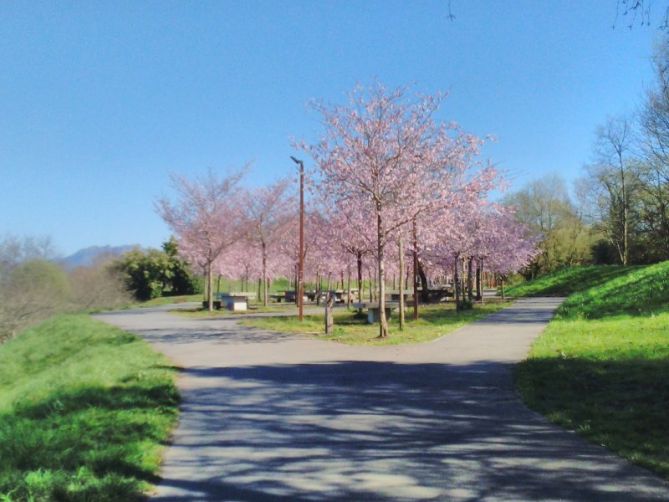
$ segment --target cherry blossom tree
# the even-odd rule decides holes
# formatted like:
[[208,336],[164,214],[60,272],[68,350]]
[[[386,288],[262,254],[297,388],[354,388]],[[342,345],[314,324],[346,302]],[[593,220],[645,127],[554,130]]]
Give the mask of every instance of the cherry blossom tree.
[[213,310],[213,285],[214,265],[224,252],[229,249],[242,238],[246,230],[243,219],[242,206],[239,196],[239,183],[243,175],[243,170],[219,178],[211,171],[206,176],[200,179],[191,180],[179,175],[172,175],[172,183],[178,195],[175,201],[164,198],[156,202],[157,211],[167,224],[177,239],[180,253],[193,267],[204,270],[207,278],[207,297],[209,311]]
[[246,201],[246,219],[249,231],[249,244],[259,249],[262,271],[261,276],[263,285],[262,296],[263,306],[268,304],[268,269],[270,257],[276,256],[280,253],[279,245],[286,238],[285,231],[290,218],[296,213],[294,196],[289,192],[290,180],[280,180],[269,186],[257,188],[251,191],[245,196]]
[[367,224],[362,213],[358,211],[345,212],[336,208],[328,208],[330,212],[328,224],[321,231],[324,235],[321,241],[329,241],[328,246],[336,252],[335,268],[339,268],[348,272],[351,267],[353,261],[355,265],[357,286],[359,298],[361,298],[363,286],[363,268],[366,261],[373,257],[375,245],[375,238],[372,226]]
[[489,271],[504,275],[516,271],[529,264],[538,252],[537,241],[529,236],[528,228],[514,218],[512,209],[481,200],[477,203],[464,204],[456,211],[445,211],[433,215],[435,224],[449,228],[449,232],[441,234],[428,234],[424,235],[426,246],[422,251],[424,259],[434,267],[449,273],[453,277],[455,299],[459,308],[464,304],[465,296],[471,301],[473,296],[474,282],[474,267],[478,268],[477,288],[482,268],[485,265]]
[[463,133],[456,124],[437,124],[433,117],[443,99],[443,95],[425,96],[410,99],[405,89],[387,91],[380,83],[368,89],[358,88],[350,95],[348,106],[315,106],[324,119],[325,137],[318,143],[311,145],[300,145],[314,158],[317,169],[317,184],[321,194],[347,214],[359,213],[363,215],[365,228],[374,228],[377,267],[379,310],[379,337],[387,337],[388,331],[385,309],[386,244],[394,231],[420,214],[429,212],[444,205],[452,194],[454,182],[461,179],[471,166],[471,158],[478,153],[481,140],[474,136]]

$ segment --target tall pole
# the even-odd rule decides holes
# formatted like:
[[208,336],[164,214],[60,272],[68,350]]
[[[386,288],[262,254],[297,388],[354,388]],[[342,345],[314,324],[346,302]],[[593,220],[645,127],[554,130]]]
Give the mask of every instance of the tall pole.
[[297,159],[291,156],[291,158],[295,163],[299,165],[300,181],[300,194],[299,223],[299,246],[298,269],[297,299],[298,313],[298,320],[303,321],[304,314],[303,310],[304,286],[304,166],[303,161]]

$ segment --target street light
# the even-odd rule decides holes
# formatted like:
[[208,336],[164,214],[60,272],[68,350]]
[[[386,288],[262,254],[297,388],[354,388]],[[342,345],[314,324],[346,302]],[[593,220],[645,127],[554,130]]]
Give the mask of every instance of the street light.
[[292,161],[299,165],[300,181],[300,203],[299,214],[300,218],[299,227],[299,246],[298,269],[297,299],[298,313],[298,320],[303,322],[304,274],[304,166],[303,161],[291,156],[290,157]]

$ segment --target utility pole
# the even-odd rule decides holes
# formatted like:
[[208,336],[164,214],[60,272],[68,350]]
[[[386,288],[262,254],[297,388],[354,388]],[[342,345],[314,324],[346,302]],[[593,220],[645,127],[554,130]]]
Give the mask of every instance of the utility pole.
[[296,300],[298,308],[298,320],[303,322],[304,314],[304,308],[303,304],[304,292],[304,166],[303,161],[291,156],[290,158],[297,164],[299,165],[300,183],[300,196],[299,219],[299,246],[298,269],[298,281],[296,295],[297,295]]

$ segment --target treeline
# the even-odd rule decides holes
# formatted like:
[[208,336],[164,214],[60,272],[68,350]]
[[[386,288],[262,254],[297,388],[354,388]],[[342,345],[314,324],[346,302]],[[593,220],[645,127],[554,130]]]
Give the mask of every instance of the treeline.
[[49,238],[20,238],[8,236],[0,240],[0,343],[12,337],[26,327],[50,317],[57,313],[115,307],[127,303],[129,298],[119,276],[103,261],[89,267],[81,267],[68,272],[55,261],[55,253]]
[[133,300],[144,300],[170,294],[188,294],[201,291],[201,279],[194,278],[188,266],[178,255],[174,240],[164,242],[162,250],[133,250],[120,257],[112,256],[100,256],[93,265],[67,270],[60,266],[49,238],[21,238],[9,236],[0,240],[0,343],[14,336],[26,327],[60,313],[116,308],[128,304]]
[[592,161],[583,167],[583,175],[575,181],[574,197],[570,196],[564,182],[554,175],[531,183],[506,198],[505,203],[517,207],[517,218],[528,225],[540,240],[540,253],[526,270],[526,275],[531,276],[569,265],[588,263],[601,264],[647,264],[669,259],[669,40],[664,40],[658,47],[653,58],[655,80],[636,113],[610,118],[596,130]]

